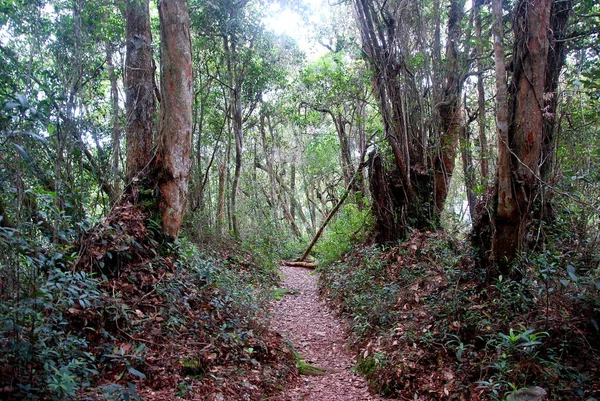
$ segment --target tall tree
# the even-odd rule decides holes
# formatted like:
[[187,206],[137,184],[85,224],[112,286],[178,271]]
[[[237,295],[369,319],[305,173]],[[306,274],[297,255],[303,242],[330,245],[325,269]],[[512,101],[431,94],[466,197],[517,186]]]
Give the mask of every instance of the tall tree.
[[458,140],[465,126],[461,104],[461,96],[465,69],[461,63],[462,59],[459,52],[459,43],[462,33],[462,21],[464,14],[464,1],[451,1],[448,20],[448,35],[446,42],[445,64],[443,69],[445,72],[441,99],[436,105],[440,120],[437,148],[433,157],[434,179],[434,200],[435,210],[438,215],[442,212],[448,193],[451,178],[454,171]]
[[175,238],[180,229],[187,202],[191,161],[190,157],[192,133],[192,112],[193,94],[192,59],[190,35],[189,29],[190,25],[187,0],[160,0],[159,11],[161,30],[161,104],[156,165],[158,185],[160,190],[159,209],[161,213],[163,232]]
[[155,156],[153,150],[155,101],[154,66],[151,50],[151,37],[149,13],[149,2],[145,0],[132,0],[127,3],[126,19],[127,35],[127,175],[129,188],[125,191],[137,195],[139,189],[152,190],[158,187],[159,194],[157,207],[161,218],[163,233],[172,237],[176,236],[180,228],[187,201],[189,179],[192,120],[192,77],[191,48],[187,0],[162,0],[159,4],[161,43],[161,102],[159,126]]
[[519,0],[515,6],[512,23],[514,33],[513,70],[510,85],[506,86],[506,71],[503,48],[503,13],[501,0],[493,0],[494,24],[494,50],[496,66],[497,91],[496,122],[498,138],[498,166],[492,199],[474,228],[476,243],[490,266],[497,266],[496,274],[508,274],[510,265],[519,250],[523,248],[526,236],[530,228],[531,218],[542,183],[541,179],[542,151],[545,138],[546,119],[553,117],[546,113],[545,96],[549,83],[558,78],[560,68],[552,67],[552,74],[547,73],[549,65],[561,64],[556,58],[561,54],[549,49],[555,34],[551,28],[553,4],[561,0]]
[[[424,10],[413,2],[405,1],[353,0],[361,33],[363,50],[373,70],[373,84],[383,119],[384,135],[392,157],[388,164],[385,152],[372,159],[370,184],[379,242],[393,241],[404,236],[408,227],[427,228],[437,226],[448,191],[448,185],[454,169],[459,134],[463,125],[460,102],[464,73],[463,57],[459,57],[459,41],[462,35],[463,1],[450,1],[445,62],[441,63],[440,2],[435,3],[433,12],[435,21],[433,50],[427,48],[428,27],[422,23]],[[438,113],[440,124],[433,129],[428,121],[431,115]],[[433,101],[432,110],[427,108],[424,98]],[[433,59],[433,73],[424,60]]]
[[154,132],[155,97],[154,88],[154,70],[151,46],[152,40],[150,25],[149,0],[127,0],[126,5],[126,80],[126,135],[127,145],[126,180],[128,185],[137,176],[144,172],[148,173],[152,156],[152,151]]

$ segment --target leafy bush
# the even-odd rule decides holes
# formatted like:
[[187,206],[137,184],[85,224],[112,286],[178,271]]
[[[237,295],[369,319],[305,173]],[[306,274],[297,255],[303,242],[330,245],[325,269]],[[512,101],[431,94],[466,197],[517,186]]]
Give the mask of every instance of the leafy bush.
[[78,321],[94,317],[94,310],[103,304],[97,280],[84,272],[65,271],[53,266],[62,264],[67,257],[59,253],[32,253],[36,248],[17,236],[2,235],[0,239],[3,262],[0,269],[0,276],[5,280],[0,292],[0,364],[0,383],[17,383],[21,397],[30,398],[45,394],[47,399],[58,400],[74,399],[81,388],[89,386],[93,377],[98,374],[96,358],[85,335],[77,326]]

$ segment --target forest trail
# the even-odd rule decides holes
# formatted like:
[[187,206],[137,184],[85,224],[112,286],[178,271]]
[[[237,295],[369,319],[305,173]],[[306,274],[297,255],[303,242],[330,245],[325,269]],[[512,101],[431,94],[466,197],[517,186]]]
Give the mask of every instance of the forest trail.
[[342,321],[334,313],[318,296],[317,283],[318,277],[309,270],[297,267],[282,266],[283,280],[282,286],[291,292],[274,304],[274,314],[271,327],[293,343],[296,350],[308,363],[331,371],[325,374],[316,376],[301,376],[298,381],[280,395],[272,399],[279,401],[377,401],[384,399],[369,393],[366,381],[360,374],[350,371],[356,362],[352,354],[345,349],[345,333]]

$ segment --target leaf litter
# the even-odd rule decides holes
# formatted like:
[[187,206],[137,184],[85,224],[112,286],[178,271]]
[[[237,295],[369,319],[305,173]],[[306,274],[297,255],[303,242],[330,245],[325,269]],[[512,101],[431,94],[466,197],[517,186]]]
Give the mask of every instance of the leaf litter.
[[273,304],[273,313],[272,328],[281,333],[286,340],[292,343],[295,350],[306,362],[324,370],[324,374],[302,376],[287,387],[282,394],[271,400],[280,401],[379,401],[384,399],[370,393],[366,380],[359,374],[353,371],[356,360],[352,353],[346,347],[346,330],[343,322],[318,295],[317,275],[309,274],[311,270],[299,267],[281,266],[283,277],[283,287],[288,290],[288,295]]

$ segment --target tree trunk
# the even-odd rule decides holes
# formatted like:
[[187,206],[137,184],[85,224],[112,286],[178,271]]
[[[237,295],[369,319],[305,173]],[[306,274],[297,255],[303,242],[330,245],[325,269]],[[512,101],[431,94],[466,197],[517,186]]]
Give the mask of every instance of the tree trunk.
[[403,222],[396,219],[404,214],[393,213],[396,208],[395,200],[390,191],[381,155],[372,155],[370,160],[369,175],[370,190],[372,198],[372,208],[375,219],[375,240],[379,243],[384,243],[393,241],[398,239],[398,231],[403,229],[407,225]]
[[130,185],[135,177],[139,175],[149,167],[152,157],[155,105],[153,76],[154,70],[152,58],[149,7],[149,0],[126,0],[126,34],[127,38],[126,49],[127,53],[126,62],[126,102],[127,122],[126,135],[127,143],[126,184]]
[[477,45],[475,50],[477,59],[476,63],[477,71],[478,110],[479,148],[480,146],[480,168],[482,182],[486,187],[489,179],[489,167],[488,159],[489,155],[486,132],[486,112],[485,95],[483,73],[484,75],[483,56],[481,9],[483,0],[478,0],[475,6],[475,29]]
[[474,190],[475,186],[475,178],[472,153],[470,146],[470,136],[468,127],[464,126],[461,129],[461,154],[465,184],[469,212],[472,222],[475,217],[476,211],[477,198]]
[[186,207],[191,163],[190,155],[192,132],[192,113],[193,93],[192,62],[188,7],[186,0],[161,0],[159,4],[159,13],[161,24],[161,101],[159,140],[156,163],[160,193],[159,205],[162,221],[163,232],[175,238],[181,226]]
[[[546,81],[544,91],[544,106],[543,110],[544,124],[542,150],[540,173],[543,181],[551,184],[554,165],[554,155],[555,149],[554,132],[557,119],[556,112],[559,97],[557,92],[559,84],[559,77],[566,58],[566,39],[568,28],[568,22],[573,4],[572,0],[553,0],[552,7],[551,21],[552,27],[549,33],[549,45],[548,60],[546,68]],[[541,218],[549,222],[553,221],[554,215],[551,202],[552,198],[551,191],[543,191],[536,214]]]
[[508,92],[506,88],[506,72],[502,41],[502,0],[493,0],[494,26],[494,50],[496,66],[497,92],[497,132],[499,140],[498,147],[498,169],[491,207],[492,215],[483,215],[475,231],[481,240],[481,248],[491,267],[497,266],[497,270],[491,270],[491,277],[501,274],[517,276],[516,272],[511,272],[509,268],[516,255],[523,248],[524,240],[530,224],[530,215],[535,197],[539,190],[539,177],[544,125],[544,93],[549,46],[548,33],[552,0],[519,0],[514,11],[513,28],[515,35],[515,43],[513,55],[514,65],[512,80]]
[[218,201],[216,221],[216,229],[219,236],[221,236],[224,234],[224,230],[226,218],[225,213],[225,193],[226,171],[226,166],[223,162],[219,167],[218,174]]
[[235,143],[235,166],[234,175],[231,193],[231,206],[230,213],[231,217],[230,221],[234,237],[239,237],[239,230],[237,218],[237,194],[241,175],[242,163],[243,141],[243,125],[242,92],[243,82],[240,76],[238,76],[238,67],[236,38],[232,35],[225,35],[223,39],[228,75],[228,82],[231,106],[230,105],[232,125]]
[[439,114],[441,122],[439,141],[437,145],[437,151],[433,158],[434,174],[434,200],[436,213],[441,214],[447,197],[450,180],[454,171],[457,148],[461,130],[464,123],[461,111],[460,101],[463,81],[461,68],[459,63],[458,42],[462,33],[461,24],[463,17],[464,1],[451,1],[448,25],[448,36],[446,46],[445,66],[446,70],[445,81],[443,87],[443,94],[439,108]]
[[119,170],[121,151],[120,152],[121,132],[120,115],[119,98],[117,78],[113,61],[113,53],[108,41],[105,41],[108,72],[111,87],[112,117],[113,122],[111,134],[112,146],[111,171],[112,191],[113,198],[110,201],[111,205],[117,202],[117,198],[120,191],[120,183]]
[[[296,168],[295,164],[292,164],[291,167],[290,188],[290,197],[291,199],[295,198],[296,190]],[[293,219],[295,219],[296,215],[296,204],[295,202],[291,202],[290,207],[290,212]],[[302,212],[302,209],[298,209],[299,212]]]

